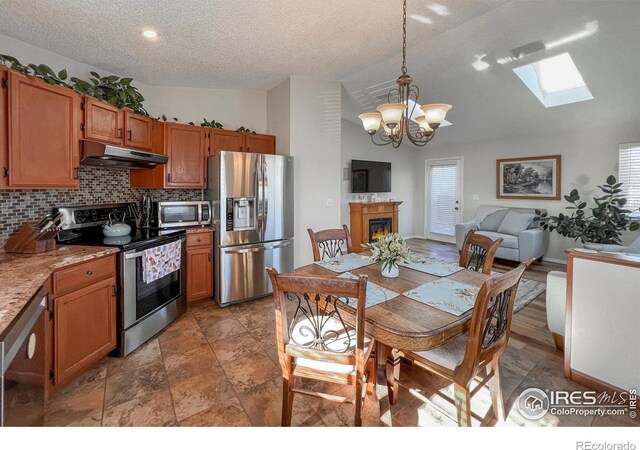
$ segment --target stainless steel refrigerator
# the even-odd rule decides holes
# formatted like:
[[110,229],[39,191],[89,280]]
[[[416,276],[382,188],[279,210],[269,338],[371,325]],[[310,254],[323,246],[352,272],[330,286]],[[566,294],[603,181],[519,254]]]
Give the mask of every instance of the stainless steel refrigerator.
[[293,157],[222,151],[208,160],[208,188],[205,192],[205,198],[212,202],[215,226],[214,239],[214,298],[222,306],[266,296],[273,291],[265,267],[272,266],[282,273],[293,270],[294,247],[293,200]]

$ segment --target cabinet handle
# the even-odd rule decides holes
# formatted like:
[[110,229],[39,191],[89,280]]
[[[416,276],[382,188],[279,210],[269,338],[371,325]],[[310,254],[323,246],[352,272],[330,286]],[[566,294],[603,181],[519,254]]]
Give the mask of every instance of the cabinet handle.
[[3,167],[2,174],[2,176],[6,178],[7,177],[9,177],[9,168],[7,167]]
[[208,261],[211,262],[211,253],[208,253]]
[[168,173],[167,175],[167,179],[168,183],[171,183],[171,173]]
[[74,174],[73,178],[77,180],[79,179],[79,169],[78,167],[74,167]]
[[128,135],[127,139],[128,141],[132,141],[132,130],[128,130],[127,133],[127,137]]
[[250,152],[250,147],[247,147],[246,152]]
[[239,146],[239,151],[242,152],[242,146]]
[[114,284],[112,287],[112,291],[113,297],[117,297],[117,294],[116,287]]
[[118,138],[121,139],[123,138],[123,128],[118,128]]
[[201,239],[199,238],[198,237],[197,242],[201,242]]
[[88,276],[92,276],[93,274],[93,272],[91,270],[87,270],[86,273]]

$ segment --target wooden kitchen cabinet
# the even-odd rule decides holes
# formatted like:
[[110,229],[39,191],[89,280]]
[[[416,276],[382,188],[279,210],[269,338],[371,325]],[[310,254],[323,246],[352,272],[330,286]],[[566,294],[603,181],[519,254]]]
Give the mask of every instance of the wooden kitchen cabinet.
[[1,119],[6,123],[8,140],[0,148],[3,152],[3,182],[0,186],[16,188],[47,188],[58,187],[75,188],[79,187],[78,172],[79,159],[80,95],[71,89],[46,83],[42,80],[28,76],[9,70],[3,76],[3,92],[3,103],[7,103],[2,112],[7,115]]
[[160,189],[169,188],[185,188],[198,189],[206,187],[207,130],[201,127],[176,123],[156,122],[153,127],[153,152],[169,156],[168,163],[151,169],[131,170],[130,175],[130,186],[134,188]]
[[53,277],[53,384],[58,389],[76,377],[111,352],[117,346],[116,301],[116,262],[114,254],[106,257],[96,259],[54,272]]
[[9,180],[8,176],[9,170],[8,123],[8,69],[5,67],[0,65],[0,172],[0,189],[9,187]]
[[244,133],[244,141],[245,151],[253,153],[275,154],[275,136],[271,135],[261,134]]
[[212,232],[193,233],[187,236],[187,263],[186,267],[187,273],[187,302],[193,302],[209,298],[213,296],[213,259]]
[[110,144],[149,151],[153,149],[153,118],[137,114],[127,109],[122,110],[107,102],[91,97],[85,97],[82,102],[82,108],[84,112],[83,133],[84,139]]
[[165,168],[167,175],[166,187],[199,188],[206,188],[207,131],[202,127],[172,123],[166,123],[164,135],[166,155],[170,158]]
[[107,102],[102,101],[92,97],[86,97],[83,99],[84,121],[84,138],[88,140],[97,141],[117,145],[122,145],[124,137],[124,114],[119,108]]
[[275,135],[257,134],[217,129],[212,129],[209,134],[210,143],[209,145],[211,157],[221,151],[233,151],[259,153],[275,154]]
[[153,118],[133,113],[132,111],[124,109],[124,133],[125,139],[123,144],[127,147],[136,148],[144,150],[153,150],[153,128],[154,122]]

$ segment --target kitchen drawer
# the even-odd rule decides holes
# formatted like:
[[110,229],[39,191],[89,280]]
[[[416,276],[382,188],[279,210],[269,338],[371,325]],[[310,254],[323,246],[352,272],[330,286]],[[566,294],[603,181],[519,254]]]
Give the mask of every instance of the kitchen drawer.
[[197,233],[191,233],[187,234],[186,243],[187,241],[187,248],[195,247],[208,246],[212,246],[212,231]]
[[73,292],[100,281],[111,277],[115,277],[116,273],[116,264],[115,255],[108,256],[92,260],[64,269],[55,272],[53,280],[54,291],[54,295],[58,296]]

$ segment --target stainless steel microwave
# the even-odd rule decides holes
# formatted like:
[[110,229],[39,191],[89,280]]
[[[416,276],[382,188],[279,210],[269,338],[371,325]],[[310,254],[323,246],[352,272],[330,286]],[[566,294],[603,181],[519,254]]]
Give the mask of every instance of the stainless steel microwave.
[[206,201],[176,201],[174,202],[154,202],[154,207],[153,218],[156,226],[160,228],[165,228],[195,226],[212,225],[212,216],[210,202]]

